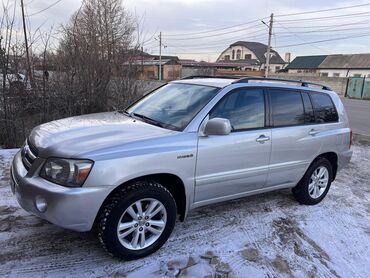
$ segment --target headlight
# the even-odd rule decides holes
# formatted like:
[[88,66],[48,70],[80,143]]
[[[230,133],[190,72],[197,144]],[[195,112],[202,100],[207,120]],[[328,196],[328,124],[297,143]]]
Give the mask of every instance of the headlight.
[[49,158],[45,163],[40,173],[41,177],[52,182],[65,186],[73,187],[77,187],[82,186],[88,176],[93,165],[93,162],[89,160],[79,160],[69,159],[53,158]]

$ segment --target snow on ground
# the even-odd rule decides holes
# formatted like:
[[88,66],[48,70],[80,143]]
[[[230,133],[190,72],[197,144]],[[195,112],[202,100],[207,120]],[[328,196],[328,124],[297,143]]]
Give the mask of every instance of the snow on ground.
[[137,261],[125,262],[110,257],[100,247],[94,233],[80,233],[61,229],[25,212],[19,207],[11,193],[9,185],[9,163],[16,150],[0,150],[0,275],[12,277],[41,277],[45,276],[92,277],[120,276],[136,277],[370,277],[370,146],[353,146],[354,156],[350,165],[339,174],[325,200],[317,206],[301,206],[292,198],[289,189],[255,196],[198,209],[192,212],[184,223],[178,222],[170,239],[158,252],[148,257]]

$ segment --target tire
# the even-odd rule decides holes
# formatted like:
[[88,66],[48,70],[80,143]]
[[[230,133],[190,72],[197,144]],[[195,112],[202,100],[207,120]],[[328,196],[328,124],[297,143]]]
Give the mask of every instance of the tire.
[[[112,256],[120,258],[124,260],[135,260],[150,255],[159,249],[167,240],[171,234],[175,224],[177,214],[176,203],[170,192],[158,182],[146,180],[136,181],[122,188],[110,197],[102,209],[98,219],[98,236],[100,241],[103,246]],[[118,231],[119,223],[121,227],[129,225],[129,228],[125,227],[122,231]],[[143,213],[139,214],[138,205],[139,202]],[[153,214],[148,213],[145,215],[150,209]],[[124,234],[130,232],[127,236],[123,237]],[[145,240],[142,243],[143,235]],[[160,209],[156,214],[153,213]],[[139,215],[142,215],[141,220]],[[159,229],[161,233],[158,233]]]
[[[313,162],[308,169],[303,177],[300,181],[292,190],[293,195],[298,202],[305,205],[315,205],[319,203],[324,199],[328,192],[332,182],[333,178],[333,170],[330,161],[325,158],[320,157]],[[318,176],[319,169],[327,169],[327,177],[327,182],[325,188],[322,182],[326,180],[324,179],[317,178],[316,184],[314,178],[314,172]]]

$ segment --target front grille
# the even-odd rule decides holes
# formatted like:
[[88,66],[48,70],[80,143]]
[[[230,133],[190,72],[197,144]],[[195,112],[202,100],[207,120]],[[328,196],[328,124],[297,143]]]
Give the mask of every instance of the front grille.
[[38,153],[36,148],[30,144],[28,140],[26,140],[21,152],[22,161],[24,166],[27,170],[28,171],[31,167],[33,163],[37,157]]

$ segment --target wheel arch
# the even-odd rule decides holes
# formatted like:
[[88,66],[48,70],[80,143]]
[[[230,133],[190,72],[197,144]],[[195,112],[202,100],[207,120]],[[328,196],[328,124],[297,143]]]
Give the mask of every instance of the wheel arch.
[[113,189],[104,200],[102,204],[99,209],[94,222],[95,223],[99,216],[102,210],[107,203],[110,198],[118,191],[124,187],[138,180],[151,180],[155,181],[159,183],[163,186],[171,193],[175,200],[177,208],[177,214],[180,215],[180,221],[184,221],[187,211],[187,197],[184,183],[181,178],[174,174],[166,173],[157,173],[155,174],[150,174],[137,177],[131,179],[126,181]]
[[335,180],[338,168],[338,157],[337,153],[333,152],[326,152],[319,155],[315,158],[311,164],[315,162],[316,160],[320,158],[324,158],[328,160],[331,164],[333,169],[333,177],[332,181],[334,181]]

